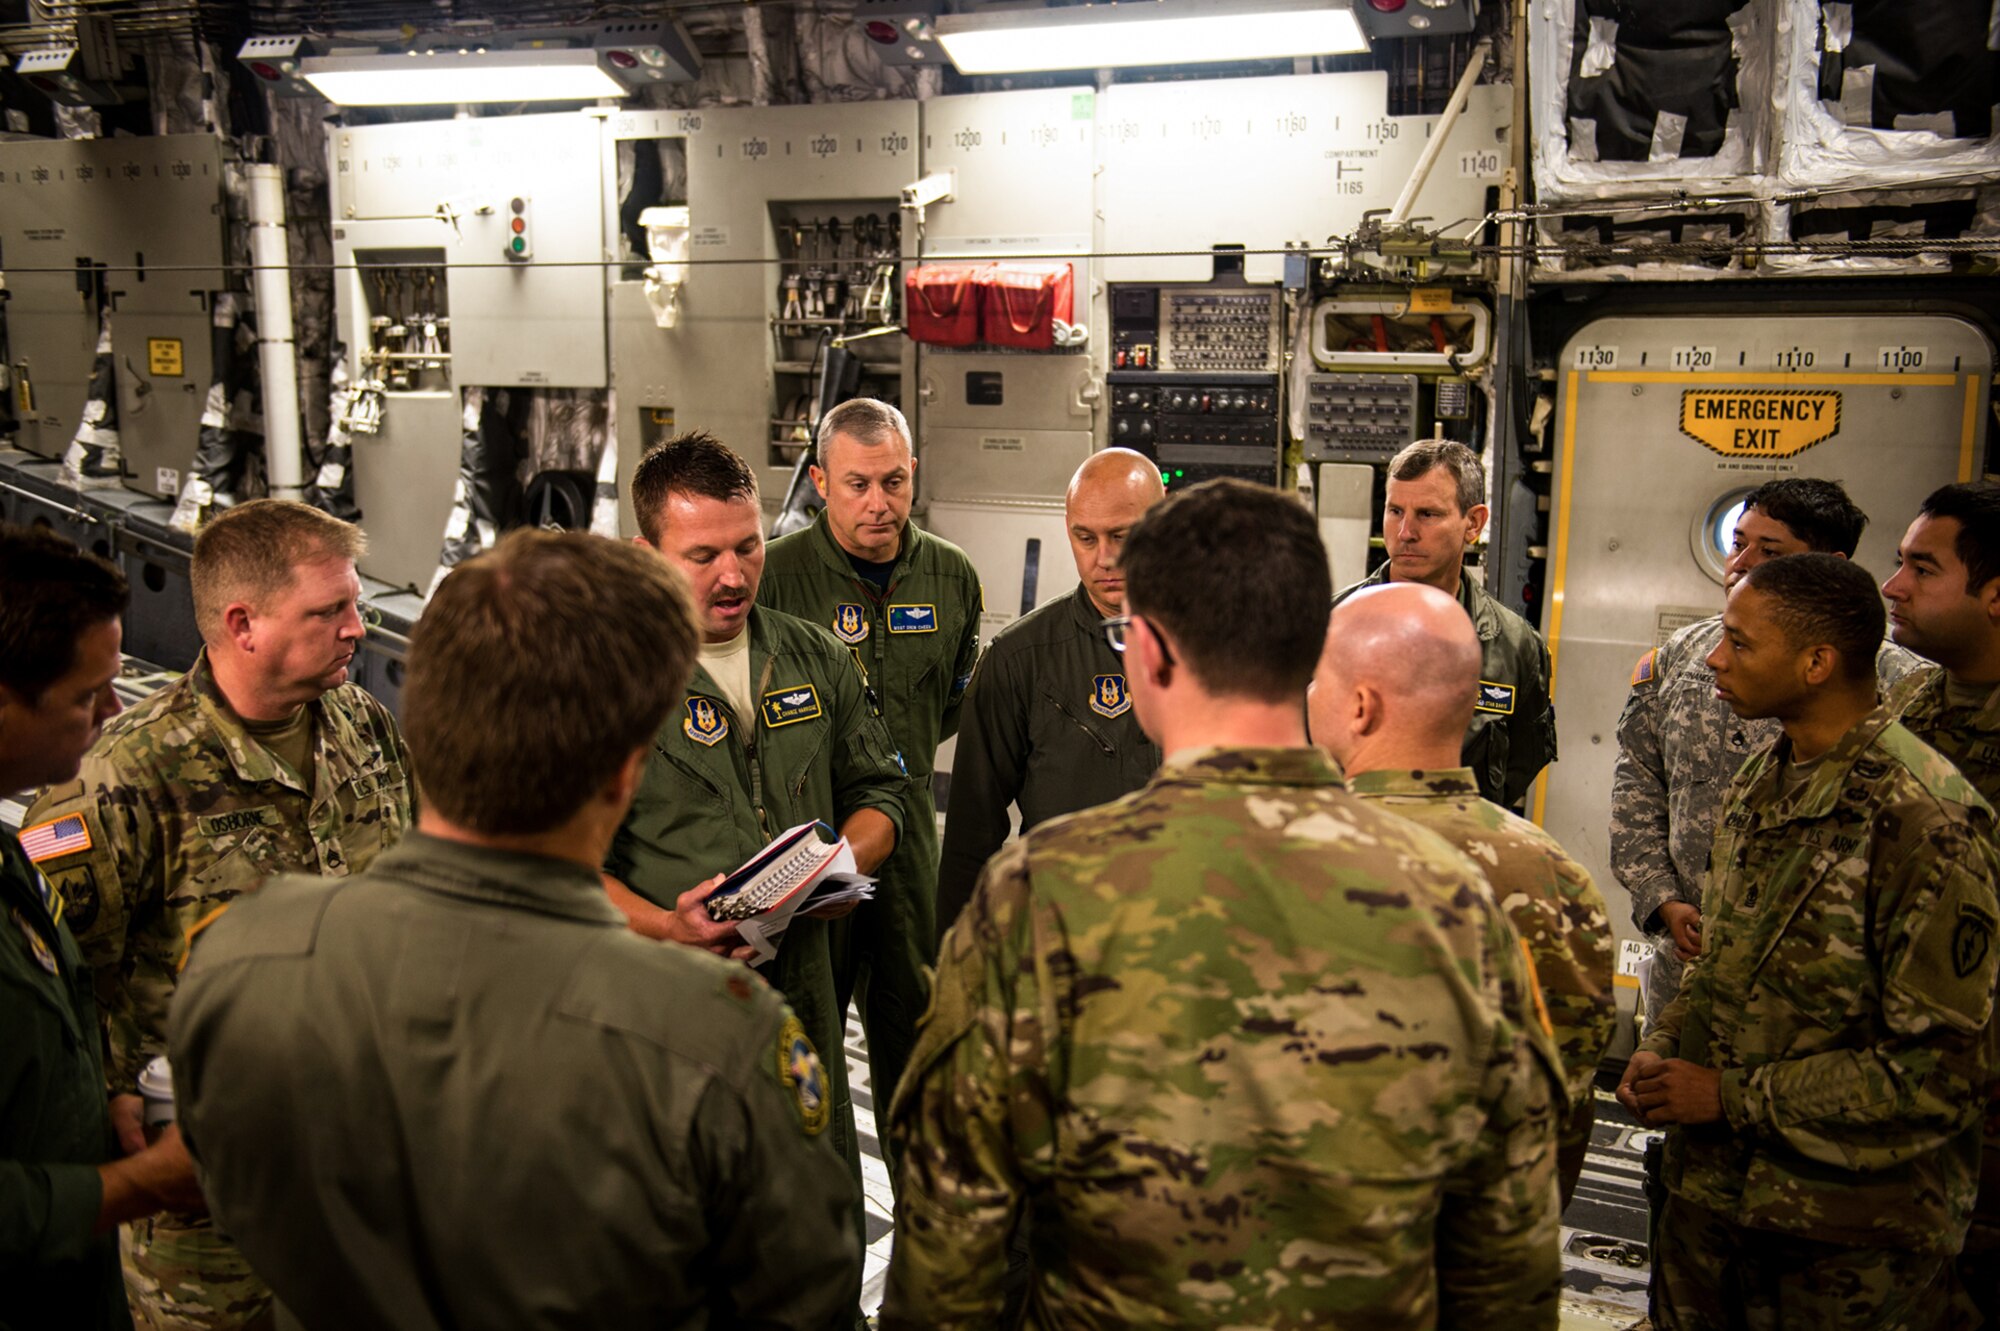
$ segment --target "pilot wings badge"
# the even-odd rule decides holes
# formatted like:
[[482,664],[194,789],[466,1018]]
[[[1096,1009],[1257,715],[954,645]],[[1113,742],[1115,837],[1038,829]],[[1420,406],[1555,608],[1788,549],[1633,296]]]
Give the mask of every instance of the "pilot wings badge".
[[1094,676],[1092,695],[1089,705],[1094,712],[1108,718],[1120,716],[1130,710],[1131,700],[1123,674],[1108,674]]
[[815,687],[809,683],[762,694],[761,703],[762,716],[765,726],[773,728],[817,718],[822,714],[820,704]]
[[844,643],[852,645],[862,642],[869,636],[871,625],[862,605],[857,603],[840,603],[835,606],[832,624],[833,633]]
[[712,698],[696,695],[686,699],[687,716],[683,723],[683,730],[689,738],[705,746],[713,747],[729,734],[728,718],[722,707]]

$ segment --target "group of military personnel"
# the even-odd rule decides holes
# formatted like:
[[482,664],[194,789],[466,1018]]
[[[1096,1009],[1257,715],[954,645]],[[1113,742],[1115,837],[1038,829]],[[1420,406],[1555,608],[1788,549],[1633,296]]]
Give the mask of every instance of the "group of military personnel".
[[[126,591],[117,570],[47,534],[0,530],[0,794],[41,790],[0,868],[13,930],[0,930],[0,1265],[11,1277],[0,1325],[853,1327],[861,1296],[860,1145],[841,1032],[851,1003],[861,1018],[896,1215],[882,1326],[1181,1325],[1554,1326],[1558,1219],[1584,1165],[1598,1069],[1615,1035],[1611,931],[1597,886],[1551,837],[1510,810],[1556,752],[1548,649],[1464,567],[1487,517],[1477,455],[1443,440],[1412,445],[1388,468],[1381,570],[1336,596],[1313,518],[1278,490],[1218,481],[1169,497],[1147,458],[1107,449],[1077,471],[1064,510],[1080,585],[980,644],[981,584],[965,553],[910,521],[918,460],[895,408],[857,399],[823,417],[811,475],[826,507],[810,527],[766,544],[756,475],[722,442],[694,432],[649,451],[631,481],[638,541],[516,531],[442,581],[413,634],[398,725],[346,672],[361,638],[358,530],[298,503],[255,500],[216,516],[196,538],[192,581],[204,649],[189,674],[121,716],[112,691]],[[1907,1326],[1982,1295],[1932,1300],[1965,1233],[1989,1088],[1995,908],[1991,809],[2000,698],[2000,560],[1993,486],[1933,495],[1887,588],[1898,640],[1937,664],[1877,698],[1882,602],[1858,567],[1805,549],[1852,551],[1768,486],[1745,508],[1727,613],[1642,661],[1625,718],[1614,850],[1640,919],[1690,975],[1626,1069],[1619,1098],[1668,1134],[1653,1310],[1660,1326],[1792,1325],[1795,1287]],[[720,878],[790,827],[819,820],[845,837],[877,892],[856,909],[795,917],[767,965],[705,903]],[[162,1129],[134,1091],[170,1054],[174,1121]],[[1745,727],[1732,731],[1682,676],[1701,661]],[[941,847],[932,765],[958,734]]]

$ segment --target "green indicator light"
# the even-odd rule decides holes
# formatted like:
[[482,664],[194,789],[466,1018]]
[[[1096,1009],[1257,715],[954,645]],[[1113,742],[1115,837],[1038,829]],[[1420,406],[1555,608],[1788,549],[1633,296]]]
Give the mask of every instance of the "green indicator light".
[[517,236],[511,242],[511,247],[515,253],[521,253],[525,251],[526,245],[525,239]]

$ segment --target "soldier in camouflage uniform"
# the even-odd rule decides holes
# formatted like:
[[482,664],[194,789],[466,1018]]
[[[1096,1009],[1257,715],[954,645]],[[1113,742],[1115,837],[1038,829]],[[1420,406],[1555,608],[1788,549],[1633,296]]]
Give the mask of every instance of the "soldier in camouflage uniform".
[[1440,1327],[1555,1328],[1559,1283],[1554,1137],[1564,1101],[1558,1057],[1534,1010],[1531,965],[1477,869],[1439,838],[1347,795],[1331,762],[1306,745],[1301,702],[1324,636],[1328,568],[1313,520],[1291,497],[1226,480],[1195,487],[1151,510],[1125,544],[1128,616],[1114,622],[1141,722],[1170,757],[1142,791],[1035,828],[995,857],[943,946],[933,1005],[893,1110],[902,1178],[883,1326],[932,1330],[996,1326],[1007,1239],[1021,1213],[1031,1213],[1030,1326],[1290,1327],[1350,1322],[1383,1331]]
[[1771,559],[1749,572],[1730,594],[1723,641],[1709,659],[1721,691],[1739,715],[1780,719],[1784,738],[1752,758],[1732,784],[1703,903],[1708,937],[1682,991],[1628,1065],[1618,1095],[1651,1126],[1667,1126],[1666,1204],[1655,1247],[1654,1323],[1662,1328],[1927,1328],[1947,1325],[1947,1310],[1934,1289],[1963,1239],[1974,1197],[1996,964],[1993,936],[2000,919],[1992,810],[1952,767],[1878,705],[1874,664],[1885,618],[1867,572],[1836,556],[1814,553]]
[[[1645,1028],[1650,1031],[1680,988],[1682,968],[1701,948],[1700,897],[1712,843],[1728,784],[1750,755],[1776,741],[1781,727],[1774,719],[1736,717],[1717,696],[1706,660],[1723,635],[1720,615],[1687,626],[1639,660],[1618,726],[1619,752],[1614,772],[1609,843],[1611,869],[1632,898],[1632,923],[1655,941],[1645,992]],[[1817,550],[1851,558],[1868,520],[1835,482],[1812,478],[1790,478],[1767,483],[1748,494],[1733,534],[1724,583],[1730,587],[1765,559]],[[1908,652],[1885,642],[1876,662],[1884,691],[1920,664]]]
[[810,527],[775,540],[769,545],[758,604],[826,627],[848,647],[868,684],[871,702],[901,752],[910,777],[898,846],[878,871],[877,895],[832,929],[840,1009],[855,999],[865,1031],[878,1133],[886,1137],[888,1101],[907,1061],[917,1020],[928,999],[928,970],[935,963],[938,831],[931,781],[938,745],[958,731],[960,707],[978,654],[982,595],[977,571],[961,549],[910,522],[916,469],[907,423],[898,409],[872,399],[854,399],[829,410],[819,424],[812,479],[828,506]]
[[1428,583],[1456,598],[1472,622],[1482,645],[1480,689],[1473,722],[1464,736],[1461,761],[1475,773],[1482,796],[1508,807],[1520,806],[1536,777],[1557,755],[1557,731],[1551,695],[1551,659],[1545,642],[1534,627],[1495,597],[1464,566],[1465,551],[1478,540],[1488,518],[1484,470],[1472,449],[1451,440],[1421,440],[1406,447],[1388,463],[1383,528],[1387,557],[1367,578],[1340,591],[1335,605],[1364,587],[1397,582]]
[[[346,677],[348,664],[363,636],[354,560],[363,548],[360,530],[293,501],[260,500],[229,510],[202,530],[192,565],[196,618],[206,646],[188,674],[109,723],[75,779],[46,789],[24,820],[30,830],[80,818],[82,837],[62,838],[39,866],[71,903],[70,919],[93,971],[107,1030],[114,1119],[128,1141],[138,1132],[138,1072],[165,1049],[165,1023],[191,927],[271,874],[288,871],[339,877],[360,871],[400,838],[414,814],[406,750],[388,710]],[[170,1213],[133,1228],[126,1272],[140,1326],[165,1329],[250,1327],[269,1315],[270,1293],[205,1216]]]
[[1480,866],[1533,958],[1541,999],[1564,1065],[1572,1113],[1560,1133],[1559,1183],[1565,1207],[1581,1174],[1595,1116],[1594,1077],[1616,1027],[1613,944],[1605,901],[1586,871],[1544,830],[1479,796],[1472,774],[1456,762],[1478,688],[1480,645],[1471,624],[1456,601],[1427,585],[1403,584],[1366,590],[1336,608],[1308,702],[1313,737],[1343,767],[1352,793],[1441,836]]
[[[1882,588],[1888,601],[1891,637],[1937,664],[1904,680],[1889,703],[1907,729],[1948,758],[1989,803],[2000,807],[2000,485],[1986,482],[1946,486],[1928,496],[1898,549],[1899,570]],[[1958,1268],[1959,1278],[1989,1324],[2000,1325],[2000,1084],[1987,1089],[1979,1199]]]

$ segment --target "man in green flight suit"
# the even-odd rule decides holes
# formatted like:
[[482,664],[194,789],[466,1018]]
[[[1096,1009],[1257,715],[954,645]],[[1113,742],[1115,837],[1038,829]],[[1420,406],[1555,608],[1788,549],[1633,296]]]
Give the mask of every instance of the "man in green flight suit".
[[828,411],[819,424],[811,479],[827,506],[811,526],[770,543],[758,603],[827,628],[851,649],[910,774],[899,843],[880,871],[877,895],[831,929],[839,1002],[844,1013],[849,997],[857,1000],[867,1039],[873,1105],[880,1138],[885,1141],[889,1101],[909,1056],[916,1022],[928,1001],[928,968],[935,960],[938,837],[931,782],[937,747],[958,730],[960,705],[978,653],[981,592],[978,575],[963,551],[910,521],[916,464],[907,423],[899,409],[866,397],[845,402]]
[[[399,839],[414,817],[404,744],[389,710],[347,676],[363,634],[355,561],[366,548],[361,529],[296,501],[265,499],[238,505],[209,521],[196,538],[191,565],[194,613],[205,646],[190,671],[109,723],[73,781],[49,787],[27,815],[28,833],[75,816],[83,834],[37,850],[37,864],[73,905],[71,919],[96,980],[106,1031],[114,1123],[128,1146],[138,1139],[139,1071],[165,1050],[165,1025],[191,927],[271,874],[288,871],[339,877],[360,871]],[[168,1213],[133,1226],[126,1267],[138,1322],[154,1331],[246,1331],[269,1324],[270,1291],[207,1216]]]
[[[69,904],[37,870],[11,831],[0,832],[0,1098],[0,1267],[6,1285],[0,1325],[126,1331],[132,1326],[120,1267],[116,1226],[171,1206],[190,1210],[202,1205],[190,1158],[171,1124],[155,1144],[125,1155],[111,1126],[91,976],[65,918]],[[80,760],[121,705],[112,687],[120,668],[121,619],[130,594],[119,570],[52,533],[0,525],[0,798],[75,776]],[[82,829],[75,821],[43,832],[43,842],[74,838]]]
[[1716,1328],[1933,1327],[1948,1325],[1935,1291],[1964,1238],[1976,1191],[2000,918],[1992,809],[1939,753],[1912,736],[1879,701],[1875,664],[1886,617],[1868,572],[1839,556],[1808,552],[1759,563],[1729,593],[1722,639],[1708,658],[1719,692],[1740,716],[1779,718],[1784,735],[1745,763],[1727,797],[1703,901],[1704,942],[1676,998],[1630,1060],[1617,1093],[1650,1126],[1666,1126],[1665,1207],[1657,1226],[1653,1323],[1667,1331]]
[[1217,480],[1168,498],[1138,522],[1124,548],[1128,613],[1113,622],[1142,722],[1168,756],[1154,780],[1127,798],[1041,824],[996,855],[943,944],[935,998],[892,1112],[900,1147],[896,1235],[882,1317],[892,1331],[985,1331],[1000,1324],[1007,1242],[1022,1213],[1031,1212],[1030,1327],[1368,1326],[1373,1331],[1554,1331],[1559,1307],[1554,1125],[1564,1101],[1557,1056],[1537,1018],[1521,944],[1471,861],[1433,834],[1347,794],[1334,765],[1306,741],[1303,698],[1323,641],[1331,578],[1313,517],[1289,494]]
[[1551,695],[1551,658],[1541,634],[1464,570],[1464,553],[1478,538],[1488,518],[1484,471],[1476,454],[1462,443],[1426,439],[1405,447],[1389,462],[1382,530],[1388,558],[1367,578],[1340,591],[1335,605],[1362,587],[1393,582],[1424,582],[1457,598],[1474,624],[1482,645],[1480,693],[1462,748],[1462,763],[1474,771],[1482,797],[1512,809],[1520,806],[1537,775],[1557,757],[1557,730]]
[[[835,827],[851,843],[860,872],[871,873],[890,856],[900,832],[907,779],[892,739],[866,701],[863,679],[846,647],[823,628],[756,604],[766,552],[755,474],[735,453],[706,433],[692,431],[649,451],[635,470],[631,491],[644,543],[687,577],[702,638],[694,677],[657,734],[638,792],[604,859],[611,894],[639,931],[727,953],[738,940],[734,926],[710,921],[701,900],[713,877],[736,869],[790,827],[817,819]],[[860,1163],[844,1057],[844,1016],[837,997],[827,920],[795,915],[765,973],[794,1009],[826,1066],[833,1142],[859,1181]]]
[[1107,644],[1100,622],[1124,611],[1124,577],[1117,560],[1131,528],[1165,493],[1156,464],[1135,451],[1115,447],[1093,454],[1075,472],[1064,499],[1066,531],[1080,582],[1076,589],[1033,610],[1000,630],[979,661],[964,702],[939,870],[938,921],[941,935],[961,912],[984,865],[1010,834],[1009,805],[1018,805],[1023,833],[1052,817],[1109,802],[1141,787],[1159,766],[1160,751],[1141,729],[1132,708],[1122,660]]
[[[1988,481],[1944,486],[1927,497],[1898,548],[1898,570],[1885,584],[1891,638],[1935,664],[1904,679],[1892,693],[1890,705],[1904,726],[1951,761],[1988,803],[2000,808],[2000,484]],[[1979,1198],[1957,1268],[1958,1276],[1989,1325],[2000,1325],[2000,1063],[1994,1064],[1987,1093]]]
[[178,1111],[217,1215],[297,1320],[310,1328],[589,1327],[592,1331],[668,1327],[828,1331],[847,1324],[859,1293],[860,1249],[849,1223],[852,1183],[828,1141],[826,1084],[812,1044],[778,996],[736,964],[633,936],[604,896],[599,865],[696,658],[697,628],[683,580],[652,554],[588,534],[517,530],[443,579],[412,636],[404,702],[425,799],[416,831],[363,874],[331,881],[288,876],[234,903],[195,938],[170,1029]]

